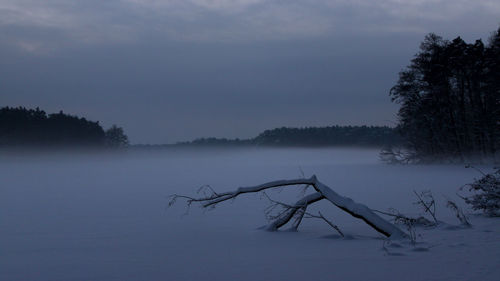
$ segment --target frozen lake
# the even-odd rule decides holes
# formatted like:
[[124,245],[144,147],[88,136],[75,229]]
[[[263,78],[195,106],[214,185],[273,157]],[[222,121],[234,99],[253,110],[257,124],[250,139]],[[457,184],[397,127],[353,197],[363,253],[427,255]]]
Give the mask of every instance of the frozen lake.
[[[460,165],[394,166],[379,163],[377,150],[335,149],[230,149],[218,150],[129,152],[122,154],[39,155],[35,157],[4,155],[0,158],[0,280],[273,280],[498,280],[500,259],[500,220],[471,215],[472,229],[452,229],[458,222],[444,204],[446,198],[451,198],[465,208],[464,204],[455,194],[461,186],[481,176],[478,172]],[[263,211],[270,203],[257,194],[251,194],[222,204],[212,211],[205,212],[194,205],[186,216],[183,201],[167,209],[168,196],[175,193],[193,195],[200,186],[208,184],[220,192],[274,180],[307,177],[313,175],[336,191],[372,208],[385,211],[391,207],[404,213],[419,214],[413,191],[431,190],[438,202],[437,215],[447,226],[418,230],[420,245],[414,246],[401,243],[401,248],[391,248],[389,253],[383,250],[384,238],[366,225],[322,201],[311,207],[310,212],[320,211],[338,225],[351,239],[340,239],[330,227],[320,220],[307,219],[297,232],[268,232],[256,229],[267,223]],[[298,199],[299,188],[290,187],[270,194],[273,198],[292,203]],[[483,166],[484,171],[491,171],[491,167]]]

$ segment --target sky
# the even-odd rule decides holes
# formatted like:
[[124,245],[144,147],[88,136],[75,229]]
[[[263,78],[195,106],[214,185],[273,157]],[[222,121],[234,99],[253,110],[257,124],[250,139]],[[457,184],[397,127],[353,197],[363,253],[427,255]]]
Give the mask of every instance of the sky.
[[98,121],[106,128],[114,124],[123,127],[132,143],[162,144],[190,140],[201,137],[250,138],[267,129],[284,126],[293,127],[343,125],[394,125],[397,121],[397,105],[391,103],[388,93],[398,78],[398,72],[408,65],[425,35],[432,32],[449,39],[460,36],[469,42],[482,38],[485,42],[490,34],[500,26],[500,1],[494,0],[267,0],[43,0],[0,0],[0,106],[40,107],[50,113],[60,111]]

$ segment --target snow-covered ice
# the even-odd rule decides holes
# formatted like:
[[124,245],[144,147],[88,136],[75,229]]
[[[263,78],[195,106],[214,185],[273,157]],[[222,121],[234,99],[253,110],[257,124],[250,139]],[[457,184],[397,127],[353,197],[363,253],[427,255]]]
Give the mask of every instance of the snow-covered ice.
[[[230,149],[218,150],[129,152],[124,154],[102,155],[95,154],[18,156],[10,154],[0,156],[0,280],[312,280],[498,280],[500,273],[500,219],[470,214],[471,228],[462,228],[452,212],[445,207],[446,198],[452,199],[467,211],[467,207],[455,194],[459,187],[481,176],[477,171],[459,165],[393,166],[379,163],[377,150],[333,149]],[[384,237],[359,220],[353,218],[324,200],[311,206],[310,212],[319,211],[343,230],[347,237],[343,238],[321,220],[306,219],[297,232],[268,232],[257,229],[267,223],[263,211],[269,203],[257,194],[244,195],[231,202],[224,202],[214,210],[205,212],[194,205],[185,216],[186,207],[181,201],[167,210],[168,196],[174,193],[194,195],[200,185],[209,184],[219,191],[229,191],[241,186],[251,186],[274,180],[299,178],[303,172],[306,177],[313,175],[341,195],[349,197],[374,209],[385,210],[391,207],[407,214],[420,214],[413,191],[431,190],[438,203],[437,216],[443,224],[431,229],[417,228],[417,243],[413,245],[406,241],[386,241]],[[299,188],[288,187],[268,194],[273,198],[292,203],[298,200]],[[491,171],[491,166],[483,166],[484,171]]]

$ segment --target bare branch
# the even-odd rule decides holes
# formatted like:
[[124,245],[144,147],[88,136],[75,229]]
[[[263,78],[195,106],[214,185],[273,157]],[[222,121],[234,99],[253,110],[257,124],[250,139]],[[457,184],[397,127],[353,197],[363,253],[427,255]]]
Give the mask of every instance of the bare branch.
[[204,192],[207,188],[210,191],[212,196],[216,196],[218,195],[216,191],[209,185],[204,185],[200,187],[197,192],[198,194],[203,191],[203,194],[206,195],[206,193]]
[[431,226],[435,226],[436,224],[435,223],[430,221],[422,216],[416,218],[407,216],[401,213],[397,210],[393,208],[389,208],[389,212],[385,212],[374,209],[372,209],[372,211],[385,215],[393,217],[393,221],[397,224],[410,225]]
[[311,213],[306,213],[307,215],[306,219],[307,218],[316,218],[321,219],[323,220],[333,228],[343,237],[345,237],[343,233],[339,228],[338,226],[334,224],[329,220],[324,217],[321,213],[322,212],[318,212],[319,215],[318,216],[310,214]]
[[415,190],[414,193],[417,197],[418,199],[419,200],[415,203],[423,207],[424,211],[430,214],[434,220],[437,225],[438,221],[435,214],[436,212],[436,206],[434,198],[431,192],[429,191],[424,191],[419,195]]
[[453,212],[462,225],[467,227],[471,227],[471,225],[467,218],[467,217],[462,210],[456,203],[449,199],[447,199],[447,203],[446,206],[453,211]]

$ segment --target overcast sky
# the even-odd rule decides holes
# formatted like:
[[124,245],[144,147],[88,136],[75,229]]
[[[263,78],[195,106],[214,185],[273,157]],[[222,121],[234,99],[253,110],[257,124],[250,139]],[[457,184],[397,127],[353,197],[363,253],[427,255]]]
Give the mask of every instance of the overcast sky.
[[112,123],[123,127],[133,143],[168,143],[210,136],[236,138],[253,137],[263,130],[282,126],[375,125],[393,125],[396,121],[397,106],[390,102],[388,91],[397,79],[397,73],[409,63],[426,33],[433,32],[450,39],[460,35],[468,42],[481,38],[485,40],[500,24],[500,1],[496,0],[190,0],[0,0],[0,106],[40,107],[50,113],[60,110],[100,122],[107,129]]

